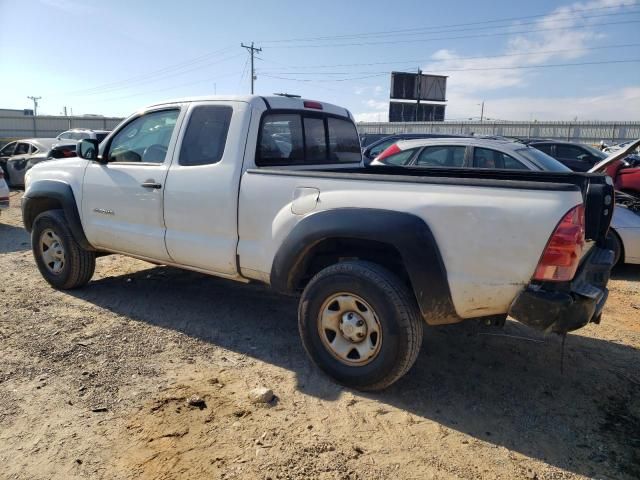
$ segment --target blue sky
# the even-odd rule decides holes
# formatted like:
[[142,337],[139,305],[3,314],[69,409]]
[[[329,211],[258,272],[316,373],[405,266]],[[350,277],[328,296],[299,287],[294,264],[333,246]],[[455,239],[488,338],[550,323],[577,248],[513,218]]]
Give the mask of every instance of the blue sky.
[[[540,0],[534,2],[455,0],[440,2],[390,0],[305,2],[301,1],[107,0],[0,0],[0,18],[4,19],[0,34],[0,108],[30,108],[27,95],[41,95],[40,113],[59,114],[66,105],[76,114],[126,115],[144,105],[164,99],[193,95],[249,93],[248,55],[239,43],[255,41],[263,50],[256,61],[256,93],[289,92],[346,106],[361,120],[387,120],[390,70],[417,70],[449,75],[447,120],[479,117],[479,103],[485,100],[485,116],[493,119],[537,120],[583,119],[640,120],[640,2],[636,0],[595,0],[579,2]],[[637,60],[632,63],[598,63]],[[549,66],[567,63],[588,65]]]

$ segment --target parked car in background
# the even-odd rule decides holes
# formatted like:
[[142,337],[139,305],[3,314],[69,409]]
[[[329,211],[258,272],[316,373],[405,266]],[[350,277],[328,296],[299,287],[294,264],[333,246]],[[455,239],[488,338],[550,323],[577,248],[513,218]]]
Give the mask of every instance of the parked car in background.
[[[621,143],[616,145],[606,146],[603,151],[608,154],[617,152],[623,148],[627,147],[629,144],[633,142],[633,140],[629,140],[629,141]],[[640,155],[640,149],[636,148],[631,154],[631,155],[636,156]]]
[[403,166],[449,168],[469,168],[568,172],[571,170],[539,150],[517,142],[502,140],[494,140],[482,138],[431,138],[411,140],[405,140],[394,143],[371,162],[370,166]]
[[101,142],[111,132],[107,130],[99,130],[80,128],[76,128],[63,132],[56,137],[59,140],[74,140],[91,139],[95,139]]
[[8,186],[4,178],[4,173],[0,169],[0,212],[5,209],[9,208],[9,194],[10,194]]
[[607,247],[614,251],[614,260],[615,264],[619,263],[640,264],[640,200],[634,196],[628,195],[622,192],[616,192],[616,204],[610,230],[607,239]]
[[589,145],[580,144],[566,141],[552,140],[531,140],[522,142],[540,150],[564,164],[573,171],[586,172],[598,162],[606,158],[607,154],[600,150]]
[[367,147],[363,149],[363,157],[365,165],[368,165],[370,161],[375,158],[387,148],[393,144],[401,140],[432,138],[464,138],[455,135],[445,134],[410,133],[403,133],[401,134],[395,134],[381,138],[368,145]]
[[389,134],[375,134],[359,133],[360,144],[362,149],[366,148],[373,143],[381,139],[389,136]]
[[[619,152],[633,142],[626,142],[608,152],[586,145],[554,140],[532,140],[523,142],[548,154],[575,171],[589,171],[597,163],[603,160],[613,153]],[[625,157],[608,165],[603,171],[613,178],[615,189],[633,195],[640,195],[640,168],[637,157],[628,153]]]
[[24,185],[24,176],[26,172],[36,164],[43,161],[62,158],[67,158],[76,156],[75,150],[76,146],[75,142],[70,144],[64,143],[57,139],[52,139],[40,138],[38,139],[26,139],[13,142],[6,145],[0,151],[0,166],[4,174],[5,179],[9,186],[15,187]]
[[[459,139],[433,139],[411,140],[398,142],[387,149],[378,157],[371,162],[370,167],[391,166],[402,166],[418,168],[462,168],[547,171],[552,172],[572,172],[566,166],[536,148],[517,142],[476,138]],[[640,263],[640,200],[629,200],[629,195],[622,193],[615,198],[620,198],[614,211],[610,229],[607,239],[607,246],[614,251],[615,263]],[[618,160],[602,168],[602,172],[620,163],[624,160]]]

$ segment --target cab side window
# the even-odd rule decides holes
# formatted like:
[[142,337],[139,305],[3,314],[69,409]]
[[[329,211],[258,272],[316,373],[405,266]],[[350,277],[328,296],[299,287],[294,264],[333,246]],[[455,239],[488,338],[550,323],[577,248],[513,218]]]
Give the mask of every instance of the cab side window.
[[171,109],[147,113],[133,120],[115,135],[109,146],[108,155],[108,162],[137,162],[161,164],[165,161],[167,151],[176,123],[179,113],[179,109]]
[[223,155],[232,114],[232,107],[228,106],[196,106],[192,111],[182,143],[179,160],[179,165],[188,166],[207,165],[219,162]]

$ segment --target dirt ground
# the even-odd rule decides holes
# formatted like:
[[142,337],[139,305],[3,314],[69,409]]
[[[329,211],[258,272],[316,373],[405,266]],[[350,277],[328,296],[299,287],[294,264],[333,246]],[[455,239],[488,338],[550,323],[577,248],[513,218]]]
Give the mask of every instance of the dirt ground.
[[[5,479],[274,479],[519,479],[640,479],[640,267],[619,268],[610,284],[611,294],[601,325],[591,325],[567,337],[563,373],[560,369],[561,338],[536,333],[512,321],[503,329],[482,327],[474,323],[426,329],[422,353],[409,374],[383,393],[364,394],[337,386],[309,362],[297,337],[296,299],[278,296],[259,286],[248,286],[117,256],[100,257],[92,283],[74,292],[56,292],[42,280],[34,264],[19,212],[20,192],[12,192],[12,208],[0,216],[0,478]],[[246,392],[261,385],[271,388],[277,397],[272,406],[251,405]],[[194,394],[205,400],[201,408],[189,406],[186,400]]]

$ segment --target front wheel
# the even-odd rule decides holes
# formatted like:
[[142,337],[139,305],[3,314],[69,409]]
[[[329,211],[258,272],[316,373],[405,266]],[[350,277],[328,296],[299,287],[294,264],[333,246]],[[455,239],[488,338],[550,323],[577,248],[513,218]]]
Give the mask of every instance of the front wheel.
[[67,224],[62,210],[49,210],[38,215],[34,221],[32,233],[32,251],[39,270],[46,281],[57,289],[71,289],[83,286],[89,282],[95,270],[95,253],[83,249],[75,240]]
[[344,385],[362,390],[381,390],[395,382],[409,370],[417,358],[422,340],[423,322],[412,293],[394,274],[376,264],[363,261],[346,261],[323,269],[309,282],[302,295],[299,307],[299,330],[303,344],[312,361],[326,373]]

